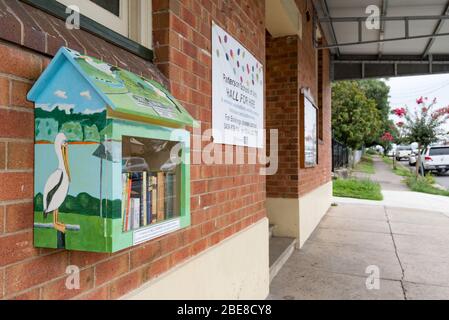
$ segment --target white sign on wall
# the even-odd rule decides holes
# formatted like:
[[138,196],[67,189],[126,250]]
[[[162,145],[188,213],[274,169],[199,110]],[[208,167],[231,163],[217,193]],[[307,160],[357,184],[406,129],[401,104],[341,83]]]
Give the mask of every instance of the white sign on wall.
[[212,96],[212,111],[214,138],[214,143],[263,148],[264,144],[264,67],[251,53],[219,26],[213,24],[212,31],[212,83],[213,87]]

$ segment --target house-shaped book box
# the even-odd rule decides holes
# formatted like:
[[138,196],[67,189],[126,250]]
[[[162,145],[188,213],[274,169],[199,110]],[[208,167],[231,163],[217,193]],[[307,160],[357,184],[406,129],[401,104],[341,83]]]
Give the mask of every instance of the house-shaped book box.
[[28,100],[35,102],[35,198],[34,245],[38,247],[97,252],[115,252],[148,241],[190,225],[190,134],[184,127],[195,126],[196,122],[161,84],[66,48],[62,48],[29,93]]

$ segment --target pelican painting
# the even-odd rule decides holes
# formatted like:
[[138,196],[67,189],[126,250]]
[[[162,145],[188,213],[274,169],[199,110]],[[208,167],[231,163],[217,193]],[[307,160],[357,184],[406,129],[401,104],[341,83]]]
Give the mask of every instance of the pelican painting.
[[49,213],[53,213],[53,225],[55,229],[64,234],[66,231],[66,226],[58,221],[59,209],[67,197],[69,186],[71,181],[68,157],[68,144],[66,136],[62,133],[59,133],[56,137],[54,145],[56,155],[58,159],[58,167],[55,172],[52,173],[48,179],[45,185],[43,200],[44,212],[44,218],[46,218]]

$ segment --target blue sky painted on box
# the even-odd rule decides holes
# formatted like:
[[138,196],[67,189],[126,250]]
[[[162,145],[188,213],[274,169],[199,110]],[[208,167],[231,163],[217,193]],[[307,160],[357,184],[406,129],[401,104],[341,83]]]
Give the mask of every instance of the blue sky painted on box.
[[65,63],[58,72],[58,81],[51,81],[43,92],[39,98],[37,106],[47,111],[51,111],[57,107],[68,112],[72,111],[74,113],[92,114],[94,113],[103,111],[105,107],[105,103],[101,97],[95,92],[87,81],[83,77],[70,63]]

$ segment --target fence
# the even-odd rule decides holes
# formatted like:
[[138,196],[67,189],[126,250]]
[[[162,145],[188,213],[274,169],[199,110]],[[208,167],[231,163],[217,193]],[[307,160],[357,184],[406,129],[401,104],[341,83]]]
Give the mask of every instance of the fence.
[[348,147],[332,138],[332,170],[333,172],[337,169],[344,167],[347,167],[349,163],[349,158],[350,150]]

